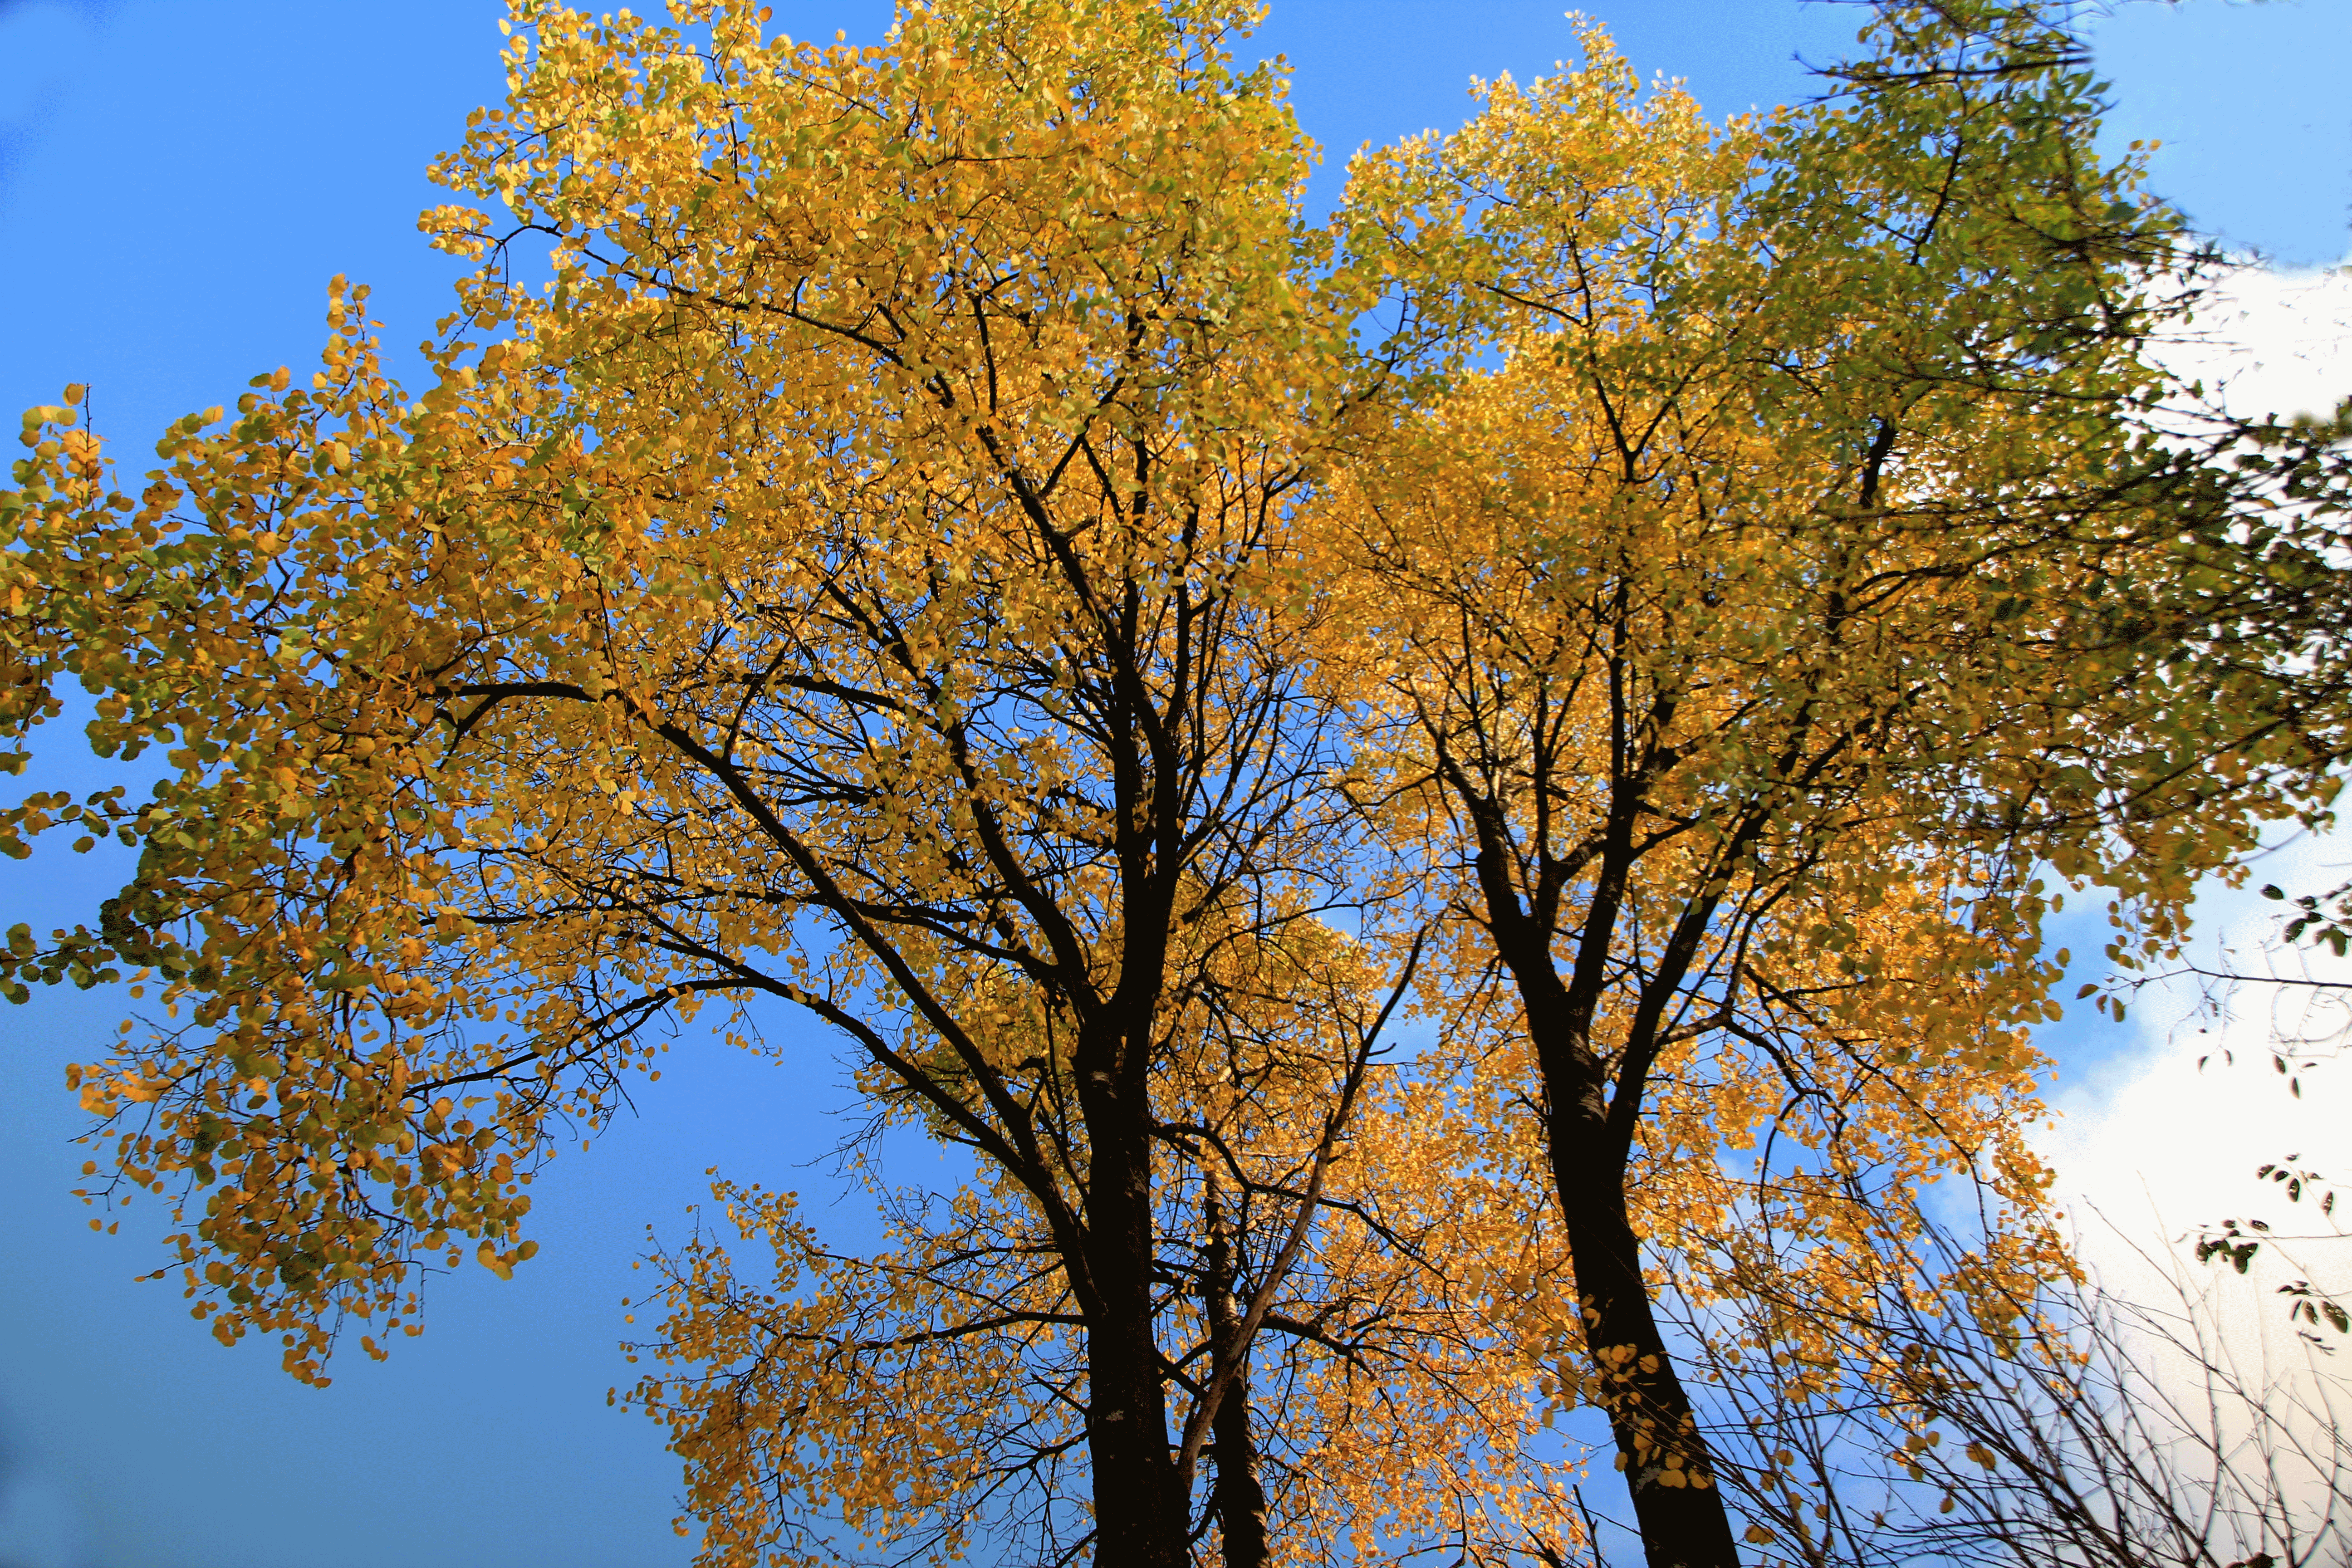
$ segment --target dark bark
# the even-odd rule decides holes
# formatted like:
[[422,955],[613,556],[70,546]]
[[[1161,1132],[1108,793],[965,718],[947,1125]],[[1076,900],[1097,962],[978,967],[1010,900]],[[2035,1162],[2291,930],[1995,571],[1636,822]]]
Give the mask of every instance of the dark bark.
[[[1591,866],[1591,889],[1570,975],[1563,981],[1551,955],[1561,915],[1559,864],[1546,853],[1531,907],[1521,903],[1507,819],[1499,804],[1456,767],[1448,775],[1469,814],[1479,846],[1475,866],[1486,924],[1520,996],[1538,1065],[1548,1159],[1562,1215],[1596,1394],[1607,1414],[1651,1568],[1738,1568],[1738,1556],[1728,1516],[1693,1407],[1657,1326],[1627,1205],[1633,1122],[1643,1090],[1650,1039],[1629,1039],[1615,1104],[1609,1098],[1610,1071],[1591,1045],[1591,1031],[1605,990],[1609,957],[1634,859],[1633,829],[1646,762],[1626,767],[1630,747],[1621,721],[1614,749],[1620,770]],[[1682,972],[1670,954],[1646,990],[1678,986]],[[1679,921],[1674,948],[1705,928],[1704,907]],[[1636,1028],[1654,1037],[1654,1006],[1638,1008]]]
[[1152,1161],[1146,1111],[1142,1032],[1110,1027],[1082,1042],[1076,1057],[1083,1110],[1092,1148],[1085,1192],[1089,1272],[1097,1303],[1087,1322],[1088,1439],[1097,1531],[1093,1561],[1104,1568],[1181,1568],[1186,1557],[1187,1507],[1178,1493],[1176,1468],[1170,1443],[1163,1367],[1153,1328],[1154,1230],[1151,1208]]
[[[1257,1473],[1257,1459],[1251,1426],[1249,1380],[1245,1363],[1239,1364],[1213,1416],[1209,1451],[1214,1472],[1213,1504],[1222,1538],[1225,1568],[1263,1568],[1267,1560],[1265,1500]],[[1240,1345],[1234,1289],[1238,1263],[1223,1209],[1213,1190],[1205,1205],[1209,1237],[1203,1293],[1213,1366],[1232,1364],[1244,1352]]]
[[[1166,1367],[1151,1326],[1158,1237],[1152,1210],[1151,1026],[1160,1002],[1179,868],[1185,784],[1201,768],[1193,736],[1157,721],[1138,655],[1141,590],[1127,582],[1115,630],[1106,638],[1115,844],[1124,918],[1118,984],[1079,1037],[1070,1064],[1077,1074],[1077,1105],[1087,1126],[1087,1230],[1099,1314],[1087,1328],[1087,1448],[1094,1464],[1095,1562],[1104,1568],[1182,1568],[1190,1551],[1190,1512],[1169,1436]],[[1179,594],[1179,632],[1170,683],[1181,700],[1192,696],[1188,616]]]
[[[1189,1553],[1189,1508],[1170,1440],[1164,1366],[1154,1331],[1153,1284],[1157,1261],[1150,1082],[1153,1020],[1160,1000],[1175,884],[1183,779],[1199,759],[1155,723],[1134,649],[1140,595],[1129,584],[1108,660],[1115,690],[1109,706],[1116,843],[1125,917],[1118,982],[1079,1037],[1072,1060],[1088,1151],[1083,1182],[1089,1258],[1098,1304],[1088,1327],[1088,1434],[1097,1531],[1094,1562],[1102,1568],[1181,1568]],[[1181,637],[1173,686],[1189,697],[1190,675]]]
[[1586,1353],[1626,1479],[1650,1568],[1738,1568],[1738,1557],[1729,1519],[1692,1405],[1656,1322],[1627,1207],[1628,1163],[1612,1134],[1602,1065],[1588,1046],[1589,1011],[1580,1020],[1576,1000],[1553,969],[1544,945],[1518,952],[1510,965],[1518,983],[1542,1074],[1546,1145],[1585,1327]]

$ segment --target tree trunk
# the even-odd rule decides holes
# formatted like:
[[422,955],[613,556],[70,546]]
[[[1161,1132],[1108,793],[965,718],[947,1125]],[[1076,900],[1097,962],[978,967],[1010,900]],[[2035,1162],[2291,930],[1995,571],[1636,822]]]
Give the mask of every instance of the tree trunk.
[[[1209,1452],[1214,1473],[1213,1506],[1222,1536],[1224,1568],[1263,1568],[1267,1560],[1265,1502],[1259,1479],[1250,1417],[1250,1389],[1245,1361],[1239,1366],[1213,1415]],[[1222,1205],[1212,1184],[1205,1206],[1209,1242],[1203,1293],[1213,1371],[1246,1353],[1239,1345],[1234,1286],[1237,1262]]]
[[[1651,1568],[1739,1568],[1730,1519],[1692,1406],[1657,1327],[1627,1205],[1625,1142],[1612,1131],[1605,1068],[1589,1045],[1600,964],[1582,962],[1573,993],[1551,965],[1547,935],[1518,922],[1496,932],[1521,995],[1542,1081],[1547,1152],[1565,1227],[1596,1395],[1608,1416]],[[1605,942],[1613,921],[1595,918],[1584,940]],[[1601,896],[1613,905],[1613,887]]]
[[1550,1156],[1566,1227],[1576,1289],[1583,1310],[1588,1355],[1627,1479],[1649,1568],[1737,1568],[1738,1558],[1730,1521],[1690,1400],[1664,1343],[1640,1269],[1639,1245],[1626,1210],[1622,1169],[1593,1168],[1616,1163],[1579,1159],[1580,1149],[1600,1142],[1601,1128],[1573,1132],[1566,1148],[1556,1118],[1550,1132]]
[[1097,1528],[1093,1562],[1100,1568],[1183,1568],[1188,1553],[1188,1505],[1178,1494],[1175,1458],[1169,1437],[1163,1366],[1154,1333],[1152,1164],[1142,1075],[1118,1047],[1140,1048],[1121,1039],[1082,1040],[1074,1059],[1091,1148],[1086,1186],[1089,1273],[1098,1299],[1097,1321],[1087,1323],[1088,1405],[1087,1423]]

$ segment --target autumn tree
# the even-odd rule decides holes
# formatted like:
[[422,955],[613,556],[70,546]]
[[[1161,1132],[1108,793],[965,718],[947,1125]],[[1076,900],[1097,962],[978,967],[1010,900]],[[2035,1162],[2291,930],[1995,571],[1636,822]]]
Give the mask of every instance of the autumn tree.
[[[1716,1463],[1656,1311],[1655,1269],[1687,1258],[1696,1298],[1842,1300],[1841,1246],[1899,1255],[1911,1222],[1852,1184],[1983,1178],[2011,1212],[1983,1257],[2001,1289],[2063,1271],[2017,1127],[2035,1108],[2029,1025],[2056,1013],[2039,934],[2059,877],[2108,883],[2128,953],[2175,941],[2186,889],[2273,816],[2320,809],[2343,719],[2312,643],[2335,602],[2324,437],[2183,446],[2147,422],[2163,384],[2139,354],[2178,223],[2088,149],[2096,90],[2046,7],[1970,0],[1881,7],[1870,50],[1811,108],[1717,129],[1591,36],[1584,69],[1491,92],[1468,130],[1364,161],[1328,236],[1298,215],[1307,157],[1275,71],[1234,67],[1240,0],[970,0],[908,11],[877,51],[772,39],[749,3],[682,5],[674,28],[518,0],[508,96],[436,170],[460,201],[425,215],[436,243],[478,262],[414,402],[382,374],[361,290],[336,287],[325,368],[178,423],[135,489],[68,409],[36,410],[6,494],[4,724],[21,742],[81,682],[101,755],[167,754],[152,800],[35,794],[0,819],[10,851],[60,826],[139,847],[132,881],[75,931],[11,934],[5,978],[152,985],[170,1023],[78,1079],[112,1144],[101,1175],[175,1194],[184,1282],[222,1340],[277,1332],[296,1374],[318,1381],[341,1322],[415,1332],[421,1266],[522,1261],[531,1174],[566,1126],[600,1123],[677,1027],[793,1007],[845,1044],[878,1110],[969,1152],[972,1184],[904,1208],[887,1255],[835,1257],[774,1194],[721,1189],[774,1279],[753,1279],[713,1236],[664,1259],[662,1367],[636,1393],[672,1429],[718,1561],[805,1552],[824,1526],[951,1550],[999,1528],[1042,1554],[1172,1566],[1211,1535],[1236,1568],[1453,1532],[1464,1557],[1560,1556],[1576,1535],[1526,1438],[1543,1400],[1601,1407],[1654,1564],[1738,1561]],[[1409,972],[1438,1040],[1414,1075],[1374,1063]],[[544,294],[507,280],[522,237],[552,247]],[[1790,1249],[1738,1245],[1759,1211]]]
[[2168,389],[2140,353],[2184,247],[2176,218],[2091,151],[2097,86],[2052,7],[1961,3],[1880,7],[1862,58],[1811,107],[1713,129],[1676,90],[1651,94],[1595,33],[1583,68],[1522,88],[1503,80],[1461,134],[1407,144],[1357,169],[1350,242],[1401,277],[1419,315],[1484,334],[1497,354],[1349,472],[1330,506],[1352,539],[1362,667],[1385,690],[1360,795],[1408,854],[1434,863],[1431,897],[1457,921],[1442,1001],[1488,1040],[1457,1059],[1515,1082],[1537,1112],[1575,1280],[1558,1314],[1610,1423],[1653,1565],[1736,1563],[1735,1524],[1654,1300],[1664,1216],[1771,1139],[1810,1146],[1811,1163],[1756,1184],[1832,1268],[1835,1247],[1886,1229],[1827,1190],[1865,1159],[1989,1179],[2042,1268],[2063,1263],[2036,1216],[2041,1173],[2012,1136],[2037,1065],[2024,1029],[2059,1013],[2039,934],[2059,877],[2113,889],[2120,952],[2158,952],[2177,937],[2195,877],[2227,867],[2263,817],[2319,811],[2343,743],[2343,703],[2310,701],[2296,664],[2312,621],[2273,611],[2335,573],[2306,522],[2280,526],[2224,448],[2162,438],[2148,419]]
[[[9,846],[62,820],[95,823],[141,847],[137,875],[92,926],[15,948],[16,974],[137,973],[180,1025],[80,1078],[86,1104],[116,1131],[115,1175],[179,1193],[185,1284],[220,1338],[280,1332],[290,1371],[318,1380],[340,1320],[415,1331],[416,1268],[468,1242],[498,1271],[529,1256],[527,1183],[565,1122],[599,1123],[668,1026],[780,1001],[835,1030],[875,1093],[973,1152],[999,1226],[1034,1246],[1054,1332],[1069,1334],[1067,1437],[1085,1450],[1087,1541],[1098,1561],[1171,1565],[1186,1558],[1197,1460],[1244,1442],[1219,1423],[1302,1247],[1251,1248],[1248,1301],[1181,1355],[1162,1342],[1166,1214],[1189,1202],[1210,1276],[1243,1236],[1314,1231],[1370,1037],[1320,1104],[1290,1106],[1283,1151],[1236,1150],[1223,1208],[1208,1205],[1214,1118],[1170,1079],[1206,1046],[1184,1034],[1227,951],[1305,928],[1349,891],[1348,814],[1324,787],[1344,737],[1318,683],[1325,628],[1293,504],[1307,474],[1386,381],[1352,368],[1353,294],[1310,284],[1315,246],[1295,212],[1307,155],[1272,71],[1236,72],[1223,50],[1241,5],[1045,0],[909,9],[880,51],[770,39],[749,4],[683,7],[688,32],[526,1],[509,57],[510,92],[436,174],[511,216],[457,205],[426,215],[438,244],[484,261],[432,360],[438,384],[412,403],[382,374],[358,289],[336,289],[327,365],[304,390],[282,373],[172,431],[143,489],[118,491],[104,450],[63,411],[37,412],[5,510],[11,733],[55,715],[58,679],[96,691],[101,755],[166,746],[171,771],[151,803],[28,801],[8,816]],[[552,241],[554,284],[543,298],[506,286],[503,246],[523,233]],[[845,1509],[900,1509],[873,1481],[839,1492]]]
[[[1186,1479],[1202,1473],[1199,1551],[1229,1565],[1346,1561],[1381,1542],[1452,1543],[1486,1562],[1584,1556],[1588,1547],[1565,1480],[1535,1459],[1544,1394],[1487,1304],[1558,1270],[1528,1230],[1517,1184],[1480,1177],[1484,1122],[1392,1072],[1366,1079],[1364,1044],[1380,1020],[1350,1010],[1377,1001],[1347,940],[1312,923],[1279,939],[1345,984],[1259,987],[1231,949],[1216,968],[1217,989],[1172,1008],[1181,1066],[1160,1087],[1171,1148],[1158,1192],[1158,1334],[1192,1415],[1171,1438]],[[1087,1480],[1079,1451],[1088,1389],[1079,1318],[1055,1239],[1020,1191],[1001,1175],[946,1195],[915,1194],[894,1205],[894,1246],[871,1258],[828,1252],[789,1194],[723,1187],[727,1227],[656,1258],[667,1315],[634,1401],[668,1426],[714,1562],[823,1556],[828,1528],[893,1551],[969,1552],[981,1539],[1020,1561],[1064,1561],[1086,1539]],[[1318,1125],[1333,1105],[1353,1106],[1344,1157],[1318,1167]]]

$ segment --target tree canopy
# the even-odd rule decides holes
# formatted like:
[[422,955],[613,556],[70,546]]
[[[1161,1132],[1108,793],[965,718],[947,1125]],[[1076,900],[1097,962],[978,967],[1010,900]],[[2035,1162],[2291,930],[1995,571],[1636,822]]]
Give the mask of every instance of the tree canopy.
[[[2070,1271],[2021,1131],[2040,1110],[2032,1024],[2059,1016],[2041,926],[2071,889],[2105,888],[2126,963],[2177,943],[2194,880],[2231,868],[2266,820],[2322,817],[2345,747],[2338,426],[2176,428],[2149,338],[2189,304],[2198,258],[2177,216],[2091,151],[2098,91],[2055,6],[1980,0],[1884,5],[1814,104],[1716,125],[1676,89],[1646,90],[1596,29],[1557,77],[1492,83],[1465,130],[1364,156],[1328,223],[1299,206],[1310,157],[1275,68],[1234,63],[1254,9],[1239,0],[963,0],[908,8],[878,49],[793,44],[746,3],[681,5],[671,26],[517,0],[508,93],[438,164],[433,241],[477,262],[414,400],[383,374],[362,289],[336,282],[324,364],[175,424],[135,487],[68,407],[35,410],[1,514],[8,733],[21,742],[82,684],[101,756],[167,755],[152,800],[35,793],[0,818],[9,852],[61,826],[138,847],[134,879],[79,929],[10,935],[5,979],[155,986],[172,1023],[74,1074],[108,1143],[91,1173],[173,1194],[181,1279],[219,1339],[279,1334],[290,1373],[319,1382],[340,1333],[416,1332],[425,1267],[525,1262],[532,1173],[691,1025],[747,1042],[760,1008],[797,1009],[840,1042],[878,1117],[964,1150],[974,1176],[953,1192],[894,1191],[888,1252],[839,1256],[781,1194],[722,1182],[716,1194],[762,1274],[713,1232],[655,1260],[666,1321],[635,1401],[669,1427],[710,1563],[817,1561],[843,1542],[1131,1563],[1311,1562],[1444,1541],[1476,1559],[1570,1561],[1595,1544],[1552,1414],[1598,1407],[1653,1564],[1805,1560],[1788,1510],[1737,1509],[1692,1365],[1660,1295],[1724,1312],[1799,1388],[1873,1387],[1897,1441],[1926,1417],[1848,1329],[1922,1220],[1908,1194],[1948,1177],[1988,1198],[1976,1250],[1916,1283],[2000,1309]],[[509,280],[524,236],[552,245],[543,292]]]

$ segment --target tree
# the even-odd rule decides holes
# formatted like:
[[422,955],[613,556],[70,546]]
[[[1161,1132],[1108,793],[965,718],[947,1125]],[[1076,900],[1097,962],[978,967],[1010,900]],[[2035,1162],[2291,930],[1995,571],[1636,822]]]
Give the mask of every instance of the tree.
[[[1174,1564],[1187,1550],[1187,1464],[1258,1327],[1245,1319],[1181,1417],[1156,1333],[1164,1174],[1178,998],[1198,998],[1220,946],[1297,926],[1344,890],[1344,816],[1322,799],[1339,734],[1312,681],[1320,621],[1294,534],[1293,493],[1360,401],[1342,382],[1351,296],[1300,281],[1314,251],[1293,210],[1306,154],[1272,72],[1234,73],[1221,48],[1237,5],[1046,0],[907,12],[886,51],[764,40],[752,5],[696,7],[708,47],[642,21],[520,4],[509,98],[436,173],[555,242],[551,295],[507,289],[486,215],[457,205],[427,216],[439,244],[488,260],[433,355],[440,383],[413,405],[380,374],[358,290],[336,289],[327,366],[304,394],[281,371],[221,413],[183,421],[143,493],[118,494],[89,436],[39,428],[8,499],[12,733],[58,711],[48,683],[70,676],[99,690],[101,754],[169,743],[175,773],[136,812],[106,796],[89,811],[142,847],[137,876],[96,926],[18,949],[41,974],[138,969],[189,1022],[83,1079],[86,1103],[121,1126],[120,1178],[181,1191],[185,1283],[223,1339],[278,1331],[290,1371],[316,1380],[341,1316],[415,1331],[415,1268],[465,1237],[499,1271],[528,1257],[526,1184],[564,1120],[596,1125],[668,1025],[772,998],[832,1026],[869,1075],[1019,1193],[1023,1226],[1049,1239],[1081,1338],[1093,1549],[1103,1562]],[[1347,1100],[1325,1106],[1307,1163],[1327,1168],[1348,1126]],[[40,798],[9,818],[12,834],[50,826]]]
[[2043,873],[2111,885],[2126,948],[2170,943],[2196,875],[2226,868],[2263,816],[2317,812],[2343,743],[2341,700],[2305,705],[2291,672],[2305,623],[2268,616],[2268,583],[2328,570],[2294,528],[2275,529],[2220,451],[2167,444],[2147,421],[2166,386],[2138,351],[2166,306],[2150,284],[2184,255],[2175,219],[2090,152],[2096,87],[2047,7],[1958,4],[1880,8],[1868,55],[1811,109],[1714,132],[1677,92],[1652,96],[1596,36],[1582,69],[1523,89],[1498,82],[1471,127],[1359,167],[1353,243],[1410,280],[1421,315],[1489,331],[1500,363],[1473,374],[1346,479],[1362,628],[1391,761],[1366,782],[1398,838],[1438,865],[1431,896],[1461,923],[1444,1005],[1480,1007],[1539,1118],[1577,1292],[1562,1308],[1626,1469],[1646,1553],[1656,1566],[1736,1562],[1733,1525],[1642,1266],[1646,1208],[1718,1157],[1682,1102],[1775,1081],[1834,1174],[1850,1114],[1879,1095],[1908,1102],[1910,1158],[1986,1173],[2030,1216],[2036,1173],[1924,1110],[1916,1083],[1955,1073],[2030,1105],[2024,1024],[2058,1015],[2038,930],[2059,900]]
[[[1228,960],[1220,989],[1233,1014],[1174,1032],[1196,1044],[1162,1089],[1167,1122],[1185,1124],[1160,1185],[1156,1336],[1192,1405],[1192,1425],[1171,1435],[1181,1463],[1206,1460],[1195,1541],[1227,1565],[1345,1561],[1378,1542],[1447,1540],[1486,1561],[1583,1554],[1569,1489],[1530,1459],[1541,1401],[1535,1379],[1491,1315],[1486,1270],[1542,1275],[1557,1265],[1533,1250],[1515,1187],[1478,1178],[1475,1123],[1391,1075],[1365,1086],[1343,1160],[1315,1172],[1317,1118],[1359,1091],[1323,1081],[1361,1070],[1366,1022],[1326,1014],[1328,1039],[1295,1007],[1277,1005],[1236,1039],[1233,1025],[1251,1014]],[[731,1230],[774,1258],[772,1281],[739,1266],[723,1234],[659,1257],[662,1363],[632,1394],[688,1460],[689,1510],[705,1521],[711,1561],[814,1560],[837,1548],[816,1525],[851,1529],[891,1552],[992,1551],[1023,1561],[1065,1561],[1085,1539],[1087,1478],[1076,1456],[1088,1395],[1081,1326],[1056,1242],[1024,1194],[1002,1177],[940,1199],[919,1194],[896,1205],[896,1247],[876,1258],[848,1258],[825,1250],[788,1194],[721,1187]],[[1202,1398],[1211,1379],[1231,1372],[1223,1397]],[[1312,931],[1338,960],[1350,944]]]
[[[1419,1532],[1446,1502],[1465,1557],[1571,1547],[1557,1479],[1528,1475],[1524,1417],[1545,1396],[1604,1409],[1654,1563],[1737,1561],[1715,1459],[1655,1312],[1655,1262],[1724,1240],[1747,1186],[1805,1246],[1697,1279],[1702,1295],[1835,1289],[1834,1247],[1905,1235],[1845,1185],[1857,1171],[1983,1175],[2014,1209],[2014,1267],[2055,1271],[2014,1126],[2033,1106],[2027,1023],[2051,1016],[2042,869],[2112,885],[2128,944],[2163,948],[2188,886],[2273,816],[2319,810],[2343,716],[2300,660],[2334,572],[2324,526],[2265,521],[2250,502],[2308,477],[2291,451],[2253,478],[2148,431],[2158,382],[2136,353],[2176,223],[2087,153],[2094,89],[2040,6],[1884,7],[1874,52],[1813,109],[1716,132],[1678,93],[1648,100],[1595,36],[1585,70],[1492,97],[1467,132],[1365,163],[1330,235],[1297,216],[1307,153],[1272,70],[1232,68],[1240,0],[976,0],[909,12],[877,52],[772,41],[747,2],[686,8],[680,31],[523,0],[507,100],[436,172],[478,201],[426,215],[438,244],[479,261],[415,404],[381,375],[360,290],[336,289],[326,369],[179,424],[136,495],[67,410],[36,411],[4,519],[7,731],[21,740],[82,680],[103,754],[171,748],[155,799],[32,797],[0,819],[6,847],[69,822],[139,846],[137,876],[89,928],[11,941],[5,978],[153,983],[175,1026],[81,1077],[121,1180],[176,1192],[184,1284],[225,1342],[262,1329],[315,1381],[342,1318],[413,1332],[423,1264],[522,1261],[530,1175],[567,1124],[597,1125],[675,1026],[782,1005],[835,1030],[880,1108],[968,1151],[978,1174],[871,1260],[825,1255],[775,1196],[721,1189],[782,1277],[762,1293],[706,1241],[667,1267],[666,1372],[639,1390],[680,1443],[719,1554],[803,1550],[808,1517],[948,1547],[1003,1524],[1043,1552],[1172,1566],[1211,1518],[1229,1563],[1324,1553],[1382,1484],[1427,1489],[1384,1520]],[[1418,1084],[1381,1082],[1375,1042],[1415,965],[1444,1037]],[[545,299],[505,281],[521,235],[553,242]],[[1534,1163],[1560,1230],[1508,1205]],[[1356,338],[1386,288],[1392,331]]]

